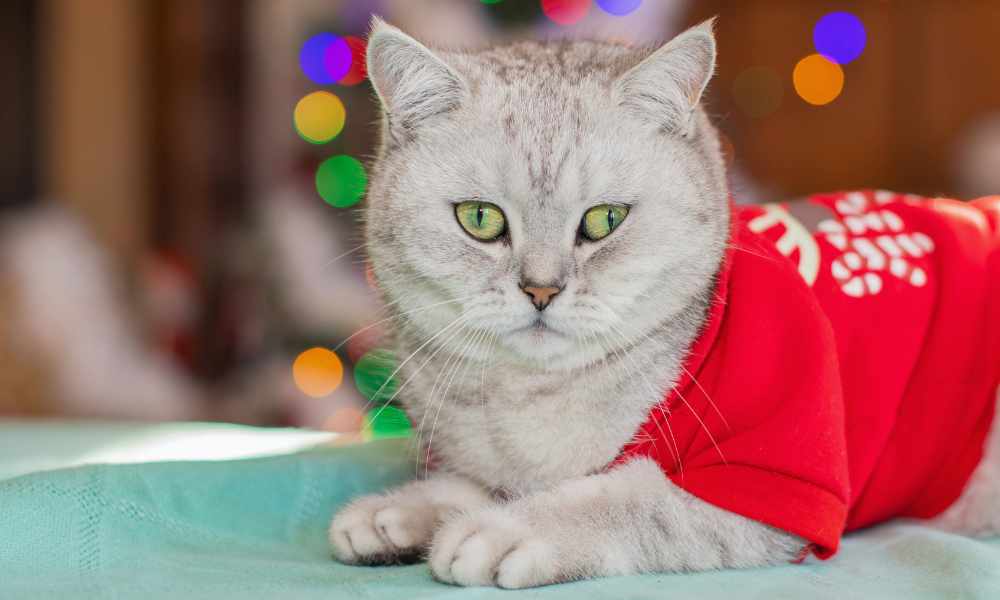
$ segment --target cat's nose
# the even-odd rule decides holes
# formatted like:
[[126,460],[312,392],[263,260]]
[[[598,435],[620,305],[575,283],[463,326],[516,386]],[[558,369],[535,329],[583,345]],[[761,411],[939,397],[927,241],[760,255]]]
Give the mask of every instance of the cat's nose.
[[540,311],[544,310],[551,302],[554,297],[560,292],[562,288],[554,286],[542,286],[530,283],[522,283],[521,288],[524,292],[532,298],[532,304]]

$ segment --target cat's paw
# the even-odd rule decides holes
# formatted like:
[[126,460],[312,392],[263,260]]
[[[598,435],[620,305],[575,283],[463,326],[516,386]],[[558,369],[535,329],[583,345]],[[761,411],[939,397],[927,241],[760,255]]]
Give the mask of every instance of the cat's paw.
[[431,539],[436,522],[436,509],[430,503],[405,503],[391,496],[368,496],[351,503],[334,517],[329,530],[329,537],[335,559],[348,564],[392,564],[414,562],[418,560]]
[[495,586],[511,589],[539,586],[559,582],[555,547],[536,533],[522,517],[501,508],[491,508],[457,516],[443,525],[434,536],[429,561],[432,574],[441,581],[466,586]]

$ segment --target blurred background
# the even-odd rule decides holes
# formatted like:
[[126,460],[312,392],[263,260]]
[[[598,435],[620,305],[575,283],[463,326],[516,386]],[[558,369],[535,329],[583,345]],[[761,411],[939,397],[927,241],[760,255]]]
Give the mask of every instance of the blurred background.
[[816,191],[872,187],[967,199],[1000,191],[1000,5],[996,0],[739,0],[4,0],[0,5],[0,333],[0,416],[150,420],[218,420],[267,425],[296,425],[366,435],[400,426],[374,418],[372,409],[392,398],[394,357],[379,350],[381,311],[366,279],[357,212],[374,143],[376,109],[363,66],[363,39],[372,14],[382,15],[425,43],[473,47],[512,37],[596,37],[650,45],[716,14],[720,66],[707,103],[721,131],[738,202],[781,201]]

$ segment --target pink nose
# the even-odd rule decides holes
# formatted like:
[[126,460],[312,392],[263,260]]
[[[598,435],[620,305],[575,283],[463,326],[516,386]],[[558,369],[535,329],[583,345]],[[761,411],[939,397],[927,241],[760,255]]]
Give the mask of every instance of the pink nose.
[[525,286],[521,289],[532,298],[532,302],[536,309],[540,311],[545,309],[551,302],[554,297],[561,291],[561,288],[552,286],[541,287],[537,286]]

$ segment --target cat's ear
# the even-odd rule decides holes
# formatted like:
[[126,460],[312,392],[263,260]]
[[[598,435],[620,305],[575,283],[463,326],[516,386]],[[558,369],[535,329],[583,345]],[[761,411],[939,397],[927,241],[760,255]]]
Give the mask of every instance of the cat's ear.
[[457,107],[466,93],[467,88],[461,76],[422,44],[400,30],[375,17],[367,46],[367,68],[370,79],[380,99],[389,121],[390,131],[395,134],[411,132],[416,125],[429,117],[449,111]]
[[692,125],[692,117],[705,90],[714,73],[716,57],[716,44],[713,30],[714,18],[685,31],[657,50],[618,79],[616,85],[621,104],[633,110],[640,116],[651,120],[666,131],[687,135]]

